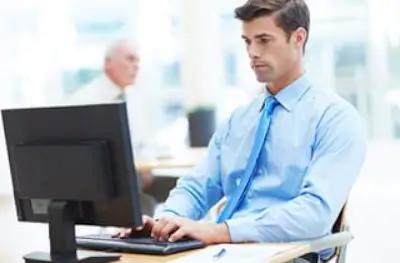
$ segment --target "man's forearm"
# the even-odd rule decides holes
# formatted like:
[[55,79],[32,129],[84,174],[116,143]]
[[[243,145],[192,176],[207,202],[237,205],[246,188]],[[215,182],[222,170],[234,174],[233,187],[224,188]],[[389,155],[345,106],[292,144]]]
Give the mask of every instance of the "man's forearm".
[[154,217],[157,218],[167,217],[178,216],[187,218],[192,219],[193,215],[193,213],[190,208],[190,202],[188,202],[187,197],[181,194],[173,194],[167,199],[165,203],[161,205],[161,208],[156,211]]
[[176,188],[171,191],[170,195],[159,211],[157,211],[155,217],[175,216],[179,216],[195,220],[200,219],[204,213],[205,207],[202,195],[202,193],[195,187],[191,185],[194,185],[189,178],[184,181],[181,181],[176,187]]
[[329,231],[330,217],[329,209],[325,208],[317,199],[310,196],[301,196],[283,205],[267,209],[263,212],[256,214],[249,214],[248,216],[229,220],[226,222],[228,226],[231,239],[233,243],[244,242],[289,242],[320,237]]
[[222,194],[220,185],[213,180],[210,176],[206,174],[206,170],[202,165],[192,172],[194,174],[190,176],[184,176],[179,179],[175,188],[171,192],[162,209],[157,212],[156,216],[170,215],[176,215],[194,220],[200,220],[205,216],[211,206],[221,199]]

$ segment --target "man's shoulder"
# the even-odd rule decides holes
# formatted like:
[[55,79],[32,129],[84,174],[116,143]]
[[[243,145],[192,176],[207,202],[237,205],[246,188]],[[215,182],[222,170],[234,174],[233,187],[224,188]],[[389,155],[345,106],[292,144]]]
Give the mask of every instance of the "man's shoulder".
[[351,126],[345,127],[340,124],[348,123],[346,124],[352,123],[351,127],[357,127],[359,128],[364,126],[364,121],[361,116],[357,108],[348,101],[341,96],[336,92],[332,90],[314,90],[314,91],[311,97],[312,103],[310,103],[311,108],[314,112],[318,113],[318,122],[320,125],[329,126],[335,129],[347,129]]
[[334,90],[326,90],[315,88],[314,87],[308,99],[309,105],[315,110],[324,113],[324,114],[338,112],[358,115],[358,110],[348,101],[341,96]]

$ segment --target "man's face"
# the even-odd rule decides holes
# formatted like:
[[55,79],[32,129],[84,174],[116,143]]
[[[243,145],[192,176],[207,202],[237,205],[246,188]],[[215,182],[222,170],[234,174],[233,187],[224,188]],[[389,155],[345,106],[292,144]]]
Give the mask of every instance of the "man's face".
[[119,86],[123,88],[134,84],[137,74],[139,67],[140,58],[136,51],[132,48],[126,45],[124,45],[117,48],[117,49],[112,56],[106,59],[106,69],[111,79]]
[[247,52],[251,61],[251,67],[254,71],[259,82],[266,83],[272,83],[279,79],[290,71],[302,57],[302,47],[305,41],[306,33],[304,29],[299,29],[293,32],[289,38],[288,37],[284,30],[276,25],[273,14],[270,16],[265,16],[243,23],[243,38],[246,44]]

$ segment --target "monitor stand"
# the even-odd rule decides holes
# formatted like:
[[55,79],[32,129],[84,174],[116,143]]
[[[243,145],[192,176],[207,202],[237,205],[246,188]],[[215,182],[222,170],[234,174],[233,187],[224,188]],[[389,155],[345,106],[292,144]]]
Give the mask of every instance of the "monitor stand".
[[51,251],[50,253],[42,252],[34,252],[24,256],[25,263],[108,263],[120,260],[120,255],[116,254],[82,251],[77,251],[77,247],[75,233],[75,223],[76,207],[73,202],[59,201],[52,201],[49,205],[49,232]]

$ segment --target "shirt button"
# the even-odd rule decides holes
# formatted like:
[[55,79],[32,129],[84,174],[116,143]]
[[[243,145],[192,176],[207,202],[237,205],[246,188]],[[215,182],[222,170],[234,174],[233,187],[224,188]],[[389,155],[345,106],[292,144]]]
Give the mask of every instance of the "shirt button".
[[237,186],[239,186],[240,182],[240,178],[237,178],[236,181]]

